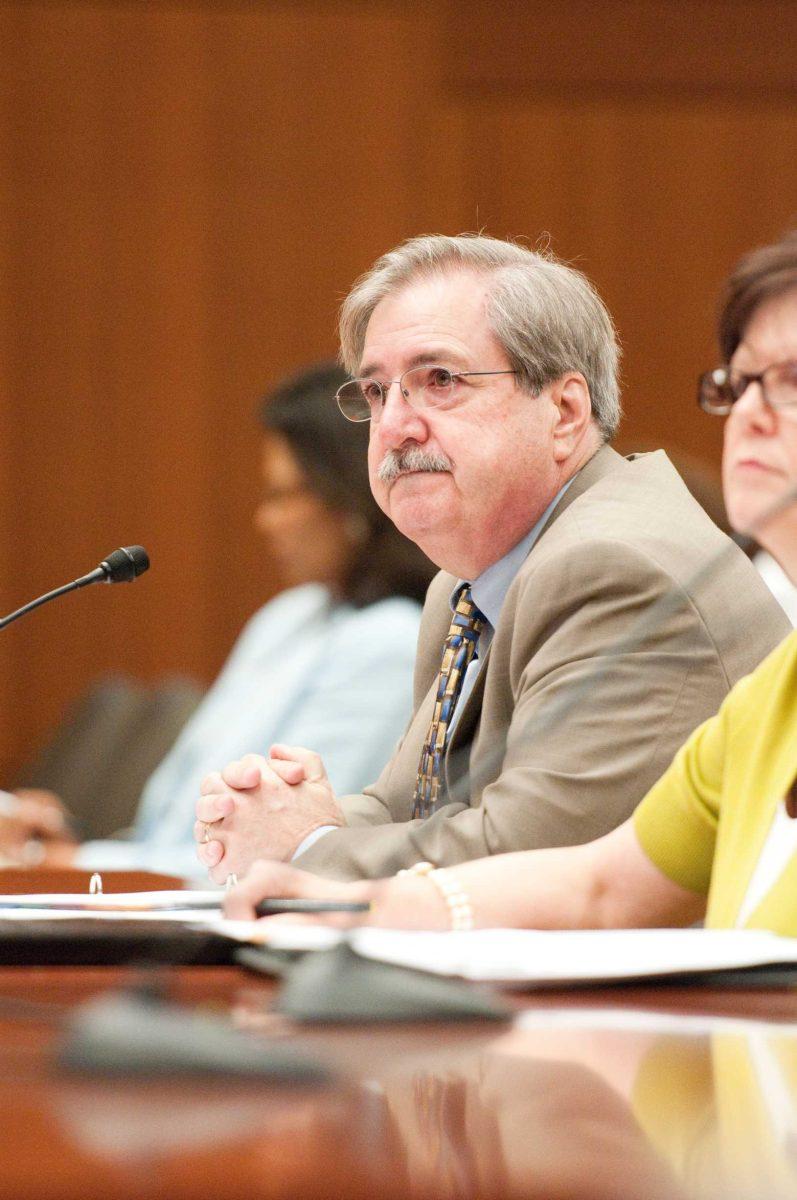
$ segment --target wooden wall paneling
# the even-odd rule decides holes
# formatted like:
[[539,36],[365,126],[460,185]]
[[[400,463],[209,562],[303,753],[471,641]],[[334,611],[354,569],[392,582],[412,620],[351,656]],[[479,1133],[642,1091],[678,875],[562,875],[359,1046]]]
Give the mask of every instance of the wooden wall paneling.
[[206,486],[205,439],[195,437],[201,414],[203,347],[206,341],[201,309],[204,219],[196,200],[202,108],[196,104],[197,63],[189,28],[170,14],[156,14],[157,28],[141,31],[142,13],[65,6],[29,7],[13,13],[19,73],[15,99],[13,165],[17,207],[12,254],[19,387],[14,420],[15,467],[19,493],[12,558],[16,574],[34,594],[85,570],[121,541],[143,541],[153,555],[153,572],[130,589],[96,589],[36,615],[14,630],[16,652],[29,686],[17,712],[20,728],[44,728],[58,716],[65,699],[100,671],[133,671],[145,675],[176,668],[207,641],[201,601],[209,568],[197,515]]
[[[12,609],[12,567],[10,553],[12,539],[14,490],[12,474],[13,455],[11,441],[14,381],[12,362],[12,297],[8,286],[0,286],[0,614],[4,615]],[[14,740],[7,714],[13,712],[16,687],[13,675],[13,657],[5,630],[0,635],[0,781],[5,777],[13,762]],[[7,280],[10,266],[10,206],[12,183],[7,170],[0,170],[0,280]],[[11,81],[11,72],[0,72],[0,163],[8,164],[10,160],[10,113],[13,95]],[[0,22],[0,41],[4,31]]]
[[208,211],[210,203],[210,165],[206,154],[207,89],[203,14],[177,11],[149,12],[142,10],[112,11],[107,23],[110,46],[101,67],[107,87],[103,145],[104,194],[110,211],[104,225],[106,248],[104,346],[116,436],[126,467],[114,475],[113,505],[116,521],[130,530],[125,537],[146,543],[153,556],[152,573],[136,586],[134,627],[120,607],[112,613],[114,641],[127,630],[126,662],[150,678],[165,672],[186,671],[206,676],[214,664],[212,613],[206,599],[217,577],[205,530],[212,498],[211,481],[218,481],[213,455],[214,405],[208,366],[211,319],[208,296]]
[[[7,431],[13,504],[7,559],[11,587],[10,608],[83,571],[87,548],[87,499],[83,484],[99,446],[94,424],[90,419],[90,391],[97,354],[92,333],[73,318],[87,289],[96,287],[99,231],[96,219],[87,219],[76,241],[69,237],[63,203],[64,177],[72,179],[79,195],[81,216],[89,217],[97,190],[91,186],[95,160],[74,144],[70,157],[51,153],[53,147],[64,147],[75,124],[98,116],[100,105],[92,89],[80,85],[69,103],[50,86],[56,53],[53,43],[38,40],[31,26],[31,13],[2,11],[8,105],[6,110],[8,255],[5,279],[9,312],[9,374],[13,386]],[[13,686],[13,734],[25,729],[35,708],[44,722],[53,716],[59,677],[73,672],[78,647],[70,617],[61,609],[59,641],[46,634],[53,627],[51,614],[43,610],[5,633]],[[34,94],[29,81],[39,73],[47,84]],[[84,61],[70,64],[80,80]]]
[[228,546],[230,536],[247,567],[239,572],[237,598],[218,588],[214,594],[216,624],[227,645],[241,619],[264,600],[260,545],[249,532],[257,445],[253,408],[255,399],[286,372],[337,352],[336,321],[338,304],[354,279],[379,253],[415,230],[417,195],[427,185],[418,168],[423,144],[428,81],[416,71],[418,47],[428,38],[429,17],[413,5],[296,5],[263,5],[214,17],[208,24],[212,53],[211,156],[224,183],[215,194],[211,218],[212,372],[219,401],[216,413],[221,454],[241,467],[225,478],[215,508],[215,543]]
[[447,58],[450,85],[464,93],[477,88],[516,93],[552,91],[557,94],[651,94],[676,91],[683,96],[714,94],[733,98],[741,90],[763,96],[794,95],[797,85],[794,67],[794,48],[797,43],[797,8],[792,0],[640,0],[562,0],[552,3],[506,0],[498,6],[488,0],[470,0],[465,14],[461,3],[447,3],[448,37],[457,50]]
[[140,540],[152,551],[153,572],[130,589],[95,589],[41,613],[7,635],[17,677],[26,678],[17,700],[11,756],[21,756],[97,672],[129,669],[150,678],[181,667],[208,678],[221,662],[239,625],[276,583],[249,528],[256,487],[255,397],[288,369],[333,351],[336,305],[356,274],[387,246],[415,231],[418,197],[427,183],[418,176],[431,76],[417,73],[418,47],[428,43],[428,16],[407,4],[186,5],[42,4],[9,5],[1,14],[14,72],[4,130],[12,143],[8,295],[13,297],[13,415],[9,422],[16,508],[7,557],[25,598],[87,568],[118,542]]
[[[623,369],[627,412],[621,444],[647,448],[665,443],[717,465],[721,430],[695,409],[695,377],[715,356],[713,326],[718,288],[735,257],[753,244],[767,241],[789,224],[797,190],[797,164],[783,148],[797,143],[797,116],[784,100],[750,105],[654,100],[603,101],[513,98],[491,106],[492,126],[486,135],[501,147],[496,232],[535,238],[543,230],[552,232],[555,252],[584,269],[596,283],[615,317],[625,350]],[[484,127],[482,105],[470,100],[473,128]]]
[[455,234],[483,229],[495,235],[499,232],[495,222],[500,213],[499,198],[502,156],[494,137],[493,104],[488,96],[479,104],[464,103],[444,89],[433,100],[428,117],[428,136],[422,148],[420,170],[424,185],[421,191],[416,232]]
[[797,7],[785,0],[697,0],[685,6],[654,0],[562,1],[554,6],[510,1],[499,8],[474,0],[463,22],[460,5],[448,4],[449,36],[457,38],[457,54],[448,57],[447,89],[472,131],[502,146],[490,195],[498,195],[492,233],[535,236],[550,230],[555,251],[582,266],[597,283],[617,321],[625,348],[626,420],[618,443],[624,448],[667,443],[716,470],[722,431],[694,408],[694,377],[714,356],[713,324],[718,286],[738,254],[797,222],[794,149],[797,142],[793,49],[797,41]]

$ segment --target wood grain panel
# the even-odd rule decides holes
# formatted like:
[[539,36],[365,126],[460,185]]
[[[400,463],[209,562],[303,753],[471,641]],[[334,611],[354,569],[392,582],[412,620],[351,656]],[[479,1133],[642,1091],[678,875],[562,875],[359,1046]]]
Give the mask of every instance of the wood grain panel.
[[491,147],[489,191],[494,233],[522,237],[533,243],[550,233],[554,251],[584,270],[597,285],[613,313],[623,342],[626,413],[620,446],[638,449],[666,445],[717,466],[722,424],[701,414],[695,404],[695,376],[715,360],[713,325],[718,287],[737,254],[780,233],[794,218],[797,192],[797,161],[788,148],[797,144],[797,112],[783,101],[750,107],[700,102],[570,101],[530,98],[521,102],[463,103],[462,122]]
[[[11,370],[11,354],[13,299],[9,287],[0,285],[0,611],[4,616],[11,608],[10,566],[8,554],[12,538],[14,497],[13,458],[11,443],[14,409],[14,381]],[[13,655],[5,632],[0,632],[0,715],[11,713],[14,708],[15,692]],[[0,74],[0,162],[8,163],[10,156],[9,94]],[[11,229],[8,222],[0,220],[0,280],[8,279],[10,255]],[[13,765],[10,755],[11,737],[0,734],[0,782]],[[0,171],[0,210],[7,211],[11,188],[11,182],[6,172]],[[0,720],[0,726],[10,724],[5,720]]]
[[[0,7],[9,188],[4,200],[9,239],[5,298],[13,300],[8,323],[12,411],[6,424],[14,521],[2,547],[9,572],[9,607],[91,567],[121,541],[142,541],[152,551],[153,571],[132,588],[95,589],[32,617],[6,634],[10,720],[0,732],[5,760],[19,758],[93,675],[112,669],[150,677],[178,669],[210,679],[243,621],[277,584],[249,524],[257,487],[256,398],[287,369],[334,352],[335,307],[354,275],[385,247],[414,231],[417,182],[408,188],[406,166],[420,151],[427,98],[423,80],[405,89],[426,17],[402,4],[157,5],[36,3]],[[394,86],[363,87],[361,68],[391,62]]]
[[793,96],[797,91],[794,52],[797,41],[797,6],[790,0],[581,0],[559,0],[555,3],[506,0],[498,6],[487,0],[475,0],[470,5],[448,4],[448,44],[456,50],[447,57],[449,87],[469,92],[475,87],[523,93],[556,90],[566,97],[585,92],[613,95],[676,93],[682,95],[725,95]]
[[178,506],[196,511],[206,490],[203,446],[210,416],[203,405],[203,266],[204,212],[201,195],[201,102],[198,45],[172,18],[163,17],[154,36],[135,37],[128,12],[60,7],[17,11],[14,23],[17,77],[13,164],[15,213],[11,279],[16,312],[14,449],[17,478],[14,540],[11,551],[17,602],[86,571],[119,542],[144,541],[158,570],[130,588],[101,589],[65,600],[9,631],[26,686],[16,709],[21,728],[54,720],[63,704],[63,692],[102,670],[174,670],[182,662],[180,628],[186,625],[195,644],[207,641],[208,624],[201,605],[182,604],[179,588],[165,586],[167,561],[176,579],[195,578],[202,596],[211,573],[198,519],[192,524],[178,519]]
[[[412,77],[416,39],[425,37],[425,20],[405,6],[281,6],[266,11],[251,9],[214,18],[208,26],[212,44],[211,155],[223,184],[215,194],[209,237],[212,248],[208,283],[215,323],[209,367],[218,398],[215,411],[222,485],[214,495],[213,527],[222,544],[252,505],[251,474],[237,468],[252,453],[253,399],[285,372],[302,363],[336,353],[336,309],[355,276],[387,247],[416,230],[415,197],[423,183],[412,168],[421,151],[427,91],[422,80],[410,89],[401,84]],[[229,599],[218,591],[214,619],[226,643],[232,633]],[[251,612],[261,593],[250,587],[244,609]],[[379,86],[371,86],[372,67],[379,77]]]

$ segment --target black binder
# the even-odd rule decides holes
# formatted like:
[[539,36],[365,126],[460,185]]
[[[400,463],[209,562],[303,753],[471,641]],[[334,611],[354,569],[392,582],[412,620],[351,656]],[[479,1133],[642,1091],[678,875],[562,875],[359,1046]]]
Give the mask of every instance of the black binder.
[[0,966],[59,965],[80,966],[103,965],[168,964],[178,966],[231,964],[239,943],[208,930],[191,927],[180,921],[93,920],[83,917],[74,920],[60,919],[0,920]]

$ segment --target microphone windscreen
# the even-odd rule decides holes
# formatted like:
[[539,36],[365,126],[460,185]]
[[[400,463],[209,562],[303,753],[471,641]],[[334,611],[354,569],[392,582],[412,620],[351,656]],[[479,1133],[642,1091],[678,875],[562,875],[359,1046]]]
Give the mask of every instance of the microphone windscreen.
[[126,582],[131,582],[148,569],[150,565],[149,557],[143,546],[135,545],[118,549],[111,553],[100,565],[109,583]]

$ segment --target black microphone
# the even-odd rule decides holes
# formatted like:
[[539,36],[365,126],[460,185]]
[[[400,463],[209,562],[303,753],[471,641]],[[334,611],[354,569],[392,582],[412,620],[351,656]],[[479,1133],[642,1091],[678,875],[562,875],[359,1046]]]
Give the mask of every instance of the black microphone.
[[118,549],[108,555],[93,571],[34,600],[0,620],[0,630],[25,614],[59,596],[94,583],[103,582],[109,583],[132,582],[150,567],[149,557],[143,546],[135,545]]
[[106,557],[95,570],[75,581],[70,587],[81,587],[97,582],[117,583],[122,582],[132,582],[150,567],[149,555],[142,546],[135,545],[117,549]]

